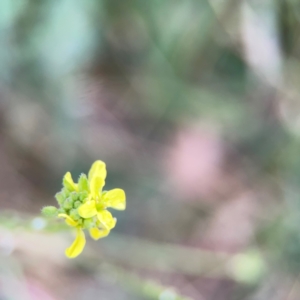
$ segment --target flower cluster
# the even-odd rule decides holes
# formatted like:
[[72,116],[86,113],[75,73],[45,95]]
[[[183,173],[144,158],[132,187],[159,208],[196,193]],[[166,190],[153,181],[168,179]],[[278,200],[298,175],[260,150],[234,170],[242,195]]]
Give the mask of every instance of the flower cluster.
[[126,199],[125,192],[121,189],[115,189],[108,191],[102,191],[104,185],[107,172],[105,163],[99,160],[91,166],[88,176],[81,174],[77,183],[75,184],[69,171],[66,173],[63,179],[63,189],[55,196],[60,207],[58,208],[51,206],[44,207],[42,211],[45,216],[56,216],[60,218],[64,218],[66,223],[70,226],[76,228],[76,238],[70,247],[66,249],[66,256],[73,259],[81,253],[86,243],[84,229],[88,229],[91,237],[96,240],[107,236],[116,224],[116,220],[106,208],[112,208],[123,211],[126,207]]

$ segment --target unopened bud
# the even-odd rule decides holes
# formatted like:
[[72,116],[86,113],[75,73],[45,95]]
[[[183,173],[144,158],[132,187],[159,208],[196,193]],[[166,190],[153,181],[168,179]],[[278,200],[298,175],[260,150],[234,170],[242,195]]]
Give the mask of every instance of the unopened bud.
[[77,209],[71,209],[70,212],[70,217],[76,221],[80,219],[80,215],[78,214]]
[[92,218],[88,218],[90,219],[84,219],[83,224],[84,228],[89,229],[93,227],[94,227],[94,222]]
[[80,201],[84,202],[88,197],[88,192],[84,191],[80,193],[80,198],[79,196]]
[[82,203],[79,201],[75,201],[73,205],[74,208],[78,208]]
[[65,197],[63,192],[58,192],[55,196],[56,199],[59,205],[62,205],[64,202],[66,198]]
[[67,198],[69,199],[66,199],[63,205],[63,208],[66,210],[68,210],[72,208],[73,207],[73,203],[71,199],[72,198]]
[[79,196],[78,198],[78,193],[74,192],[73,191],[70,195],[70,197],[72,201],[73,202],[77,200],[78,200]]
[[85,191],[88,192],[89,190],[88,178],[87,177],[85,174],[81,174],[79,178],[78,185],[79,191],[81,192]]
[[52,206],[47,206],[43,208],[42,211],[43,214],[48,217],[52,217],[56,216],[58,211],[56,207]]
[[67,214],[67,211],[63,208],[59,208],[58,211],[59,214]]

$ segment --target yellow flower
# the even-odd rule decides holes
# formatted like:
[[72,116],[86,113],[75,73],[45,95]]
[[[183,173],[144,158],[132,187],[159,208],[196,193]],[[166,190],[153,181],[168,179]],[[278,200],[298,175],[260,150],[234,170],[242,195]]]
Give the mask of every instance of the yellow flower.
[[[63,185],[64,187],[60,193],[56,194],[56,198],[60,206],[58,210],[57,216],[64,219],[69,226],[76,228],[76,238],[70,247],[66,249],[65,255],[70,258],[74,258],[82,252],[86,242],[85,238],[84,229],[89,229],[90,236],[95,240],[105,237],[110,233],[110,230],[114,228],[116,224],[116,220],[106,208],[112,208],[123,211],[126,207],[126,199],[125,192],[121,189],[115,189],[108,191],[103,191],[107,172],[105,163],[99,160],[93,163],[89,172],[88,177],[84,174],[80,175],[78,183],[74,183],[70,171],[66,173],[63,179]],[[43,212],[48,215],[53,214],[55,208],[51,207],[46,207]]]

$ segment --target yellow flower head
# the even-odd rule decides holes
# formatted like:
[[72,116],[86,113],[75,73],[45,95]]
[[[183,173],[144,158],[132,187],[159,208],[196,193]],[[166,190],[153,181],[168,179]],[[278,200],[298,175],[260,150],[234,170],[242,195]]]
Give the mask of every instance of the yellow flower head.
[[105,184],[106,173],[106,164],[99,160],[93,163],[89,172],[88,177],[84,174],[80,175],[78,183],[74,183],[70,171],[66,173],[63,179],[63,188],[60,192],[56,194],[56,198],[60,207],[58,210],[52,206],[43,208],[43,214],[50,216],[56,215],[61,218],[64,218],[66,223],[70,226],[76,228],[76,238],[72,245],[66,249],[66,256],[70,258],[74,258],[82,252],[86,242],[83,229],[88,229],[91,237],[96,240],[107,236],[116,224],[116,220],[106,208],[112,208],[123,211],[126,207],[126,199],[125,192],[121,189],[115,189],[108,191],[102,191]]

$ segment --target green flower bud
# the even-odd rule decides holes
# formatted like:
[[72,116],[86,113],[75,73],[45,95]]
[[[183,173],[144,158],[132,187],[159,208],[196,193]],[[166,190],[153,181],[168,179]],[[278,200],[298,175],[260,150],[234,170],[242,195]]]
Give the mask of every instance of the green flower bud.
[[79,178],[78,185],[79,191],[82,192],[84,191],[88,192],[89,190],[89,185],[87,176],[85,174],[81,174]]
[[67,198],[64,203],[63,206],[64,209],[67,210],[71,209],[73,206],[73,202],[71,198]]
[[87,198],[88,196],[88,192],[84,191],[82,192],[80,192],[79,197],[80,201],[84,202]]
[[59,208],[58,210],[58,214],[67,214],[67,211],[63,208]]
[[56,207],[52,206],[47,206],[42,209],[42,214],[48,217],[53,217],[57,216],[58,211]]
[[78,208],[82,203],[79,201],[75,201],[73,205],[74,208]]
[[58,192],[55,196],[56,199],[59,205],[62,205],[66,198],[65,197],[63,192]]
[[77,209],[71,209],[70,212],[70,217],[76,221],[80,219],[80,215],[78,214]]
[[64,194],[65,199],[69,197],[70,195],[70,193],[68,189],[64,188],[62,190],[63,196]]
[[94,224],[95,226],[93,219],[91,218],[87,218],[89,219],[84,219],[83,224],[83,225],[85,229],[89,229],[93,227],[94,227]]
[[78,200],[79,196],[78,198],[78,193],[74,192],[73,191],[70,195],[70,197],[72,201],[73,202],[77,200]]

